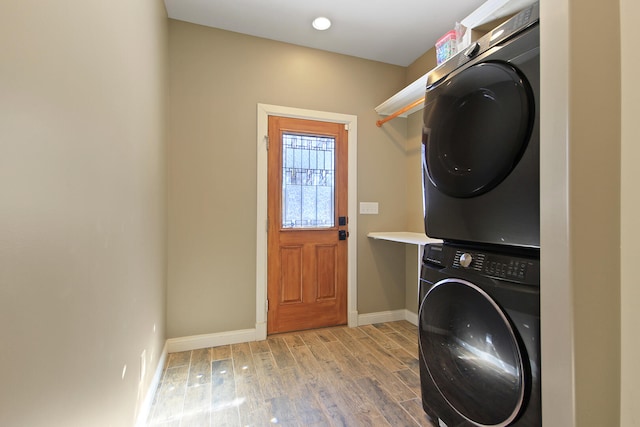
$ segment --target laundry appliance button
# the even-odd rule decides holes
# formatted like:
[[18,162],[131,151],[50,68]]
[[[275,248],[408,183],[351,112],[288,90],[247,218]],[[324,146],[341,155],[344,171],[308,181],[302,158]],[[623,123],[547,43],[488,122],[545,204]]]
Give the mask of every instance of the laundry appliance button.
[[473,258],[472,257],[469,253],[463,253],[460,257],[460,261],[459,261],[461,266],[466,268],[470,266],[472,262]]

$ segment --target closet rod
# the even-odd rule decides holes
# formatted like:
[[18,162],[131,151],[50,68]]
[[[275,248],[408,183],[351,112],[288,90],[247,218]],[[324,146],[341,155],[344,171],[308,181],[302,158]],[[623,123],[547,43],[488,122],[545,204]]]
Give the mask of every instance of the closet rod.
[[419,99],[410,104],[391,114],[383,119],[377,121],[376,124],[379,128],[380,127],[385,123],[395,118],[404,113],[421,104],[425,101],[425,97],[423,97]]

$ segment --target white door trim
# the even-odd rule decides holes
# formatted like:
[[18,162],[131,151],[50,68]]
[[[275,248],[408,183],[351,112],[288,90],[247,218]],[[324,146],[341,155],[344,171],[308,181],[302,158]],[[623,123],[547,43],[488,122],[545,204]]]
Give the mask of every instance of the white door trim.
[[256,258],[256,340],[266,339],[267,333],[267,198],[268,191],[267,184],[268,159],[266,145],[268,130],[268,116],[273,115],[330,122],[343,123],[348,127],[348,210],[350,238],[348,240],[348,293],[347,297],[348,317],[348,325],[354,327],[358,325],[357,300],[357,270],[356,266],[357,254],[357,116],[344,114],[271,105],[258,103],[257,108],[257,215]]

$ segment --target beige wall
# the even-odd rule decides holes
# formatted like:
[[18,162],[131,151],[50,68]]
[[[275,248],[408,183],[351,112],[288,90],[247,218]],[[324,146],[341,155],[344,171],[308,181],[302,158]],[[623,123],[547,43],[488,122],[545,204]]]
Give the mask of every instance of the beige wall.
[[358,240],[358,310],[360,314],[405,308],[404,246],[365,238],[368,231],[392,231],[404,229],[406,197],[404,185],[405,150],[406,124],[399,120],[378,129],[374,107],[404,86],[405,68],[335,54],[170,20],[169,28],[170,76],[170,100],[168,154],[168,337],[175,337],[255,328],[256,269],[256,104],[261,103],[358,115],[358,177],[358,200],[379,202],[380,215],[362,215],[358,217],[358,234],[350,237]]
[[541,256],[542,266],[541,289],[542,320],[543,424],[550,426],[617,426],[620,422],[620,90],[619,12],[618,2],[586,2],[579,0],[563,0],[541,4],[541,116]]
[[637,77],[640,70],[640,58],[635,51],[636,42],[640,39],[640,28],[637,23],[640,13],[640,5],[634,0],[620,0],[620,6],[622,47],[621,52],[622,97],[621,190],[622,207],[621,212],[621,339],[622,343],[621,370],[621,427],[640,427],[640,414],[638,410],[640,399],[640,367],[638,363],[640,359],[640,341],[637,336],[640,323],[640,285],[637,262],[640,257],[640,196],[636,183],[640,182],[640,170],[637,163],[640,158],[640,141],[637,122],[640,115],[640,107],[638,103],[640,96],[640,82]]
[[[162,2],[156,0],[66,1],[6,0],[0,3],[0,246],[0,378],[0,426],[132,426],[164,344],[165,223],[164,218],[164,85],[166,65],[166,14]],[[139,369],[143,349],[147,355],[148,374],[140,384]]]
[[[407,202],[406,207],[406,230],[414,232],[424,232],[424,220],[422,178],[422,159],[421,155],[422,139],[423,109],[412,114],[406,119],[395,119],[407,121],[406,177]],[[416,265],[418,257],[418,248],[413,245],[407,245],[405,258],[406,268],[406,279],[405,306],[408,311],[418,314],[418,285],[419,273]],[[435,48],[431,48],[420,57],[415,60],[407,69],[406,85],[410,84],[428,72],[436,66],[436,55]]]
[[[570,42],[570,67],[571,71],[569,129],[569,192],[571,261],[574,317],[575,321],[576,422],[578,426],[618,425],[620,406],[620,174],[620,54],[617,36],[614,43],[592,28],[619,28],[620,17],[618,1],[594,7],[579,0],[574,0],[571,5]],[[593,84],[603,77],[602,70],[593,65],[593,51],[598,52],[597,60],[607,65],[608,84]]]

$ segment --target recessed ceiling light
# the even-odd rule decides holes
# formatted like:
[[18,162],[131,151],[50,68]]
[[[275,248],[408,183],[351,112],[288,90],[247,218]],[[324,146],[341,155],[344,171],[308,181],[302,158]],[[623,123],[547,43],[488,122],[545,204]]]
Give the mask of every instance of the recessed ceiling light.
[[319,17],[315,19],[314,19],[312,23],[312,26],[316,29],[322,31],[327,29],[331,26],[331,22],[328,18],[324,17]]

